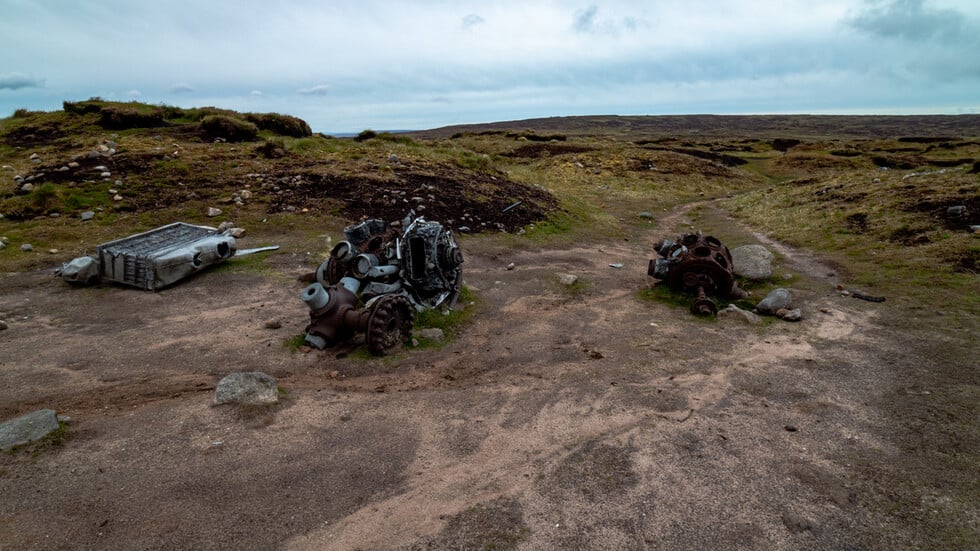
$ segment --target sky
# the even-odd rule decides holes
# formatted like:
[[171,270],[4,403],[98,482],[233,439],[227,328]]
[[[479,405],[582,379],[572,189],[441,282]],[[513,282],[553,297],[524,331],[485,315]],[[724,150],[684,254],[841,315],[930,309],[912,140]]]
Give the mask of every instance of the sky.
[[276,112],[303,117],[315,131],[327,133],[435,128],[448,125],[578,115],[745,114],[980,114],[980,0],[653,0],[649,1],[423,0],[193,0],[0,0],[0,118],[20,108],[50,111],[60,109],[64,100],[102,99],[193,107],[212,106],[252,112]]

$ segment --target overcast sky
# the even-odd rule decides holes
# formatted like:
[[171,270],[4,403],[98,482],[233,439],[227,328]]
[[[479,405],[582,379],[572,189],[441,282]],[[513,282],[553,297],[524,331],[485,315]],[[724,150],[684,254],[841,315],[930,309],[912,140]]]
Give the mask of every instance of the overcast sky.
[[317,132],[435,128],[443,125],[586,114],[789,113],[900,114],[939,113],[980,113],[980,0],[820,0],[492,1],[166,0],[0,0],[0,118],[18,109],[57,110],[63,100],[103,99],[293,114],[306,119]]

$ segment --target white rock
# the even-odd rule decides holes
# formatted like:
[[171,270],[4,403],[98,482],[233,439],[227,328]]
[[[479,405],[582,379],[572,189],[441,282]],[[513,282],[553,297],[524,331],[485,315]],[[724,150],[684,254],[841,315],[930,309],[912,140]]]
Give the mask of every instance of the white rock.
[[579,279],[577,275],[565,273],[556,273],[557,276],[560,283],[567,286],[571,286],[575,284]]
[[221,209],[213,207],[208,207],[207,212],[207,216],[210,217],[215,217],[221,215],[223,211]]

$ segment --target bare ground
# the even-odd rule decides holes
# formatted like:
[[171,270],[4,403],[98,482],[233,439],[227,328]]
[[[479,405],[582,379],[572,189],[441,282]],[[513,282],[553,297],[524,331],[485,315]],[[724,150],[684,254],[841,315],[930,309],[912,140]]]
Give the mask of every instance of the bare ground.
[[[0,456],[0,549],[825,549],[968,548],[978,544],[975,326],[928,331],[943,322],[936,312],[911,311],[898,300],[875,304],[840,296],[832,284],[843,277],[814,257],[780,245],[782,268],[798,275],[789,285],[804,311],[805,321],[749,326],[732,320],[698,321],[684,309],[640,299],[652,241],[687,229],[683,210],[622,240],[581,244],[563,249],[511,251],[478,236],[464,240],[466,282],[477,298],[476,311],[457,339],[441,349],[410,350],[385,359],[339,358],[328,352],[290,352],[282,343],[302,332],[307,319],[299,281],[234,271],[208,272],[157,294],[116,287],[73,289],[43,273],[7,275],[0,289],[0,311],[11,326],[0,334],[0,419],[48,406],[72,418],[64,441]],[[288,393],[281,405],[265,411],[210,406],[216,382],[231,371],[270,372]],[[310,268],[303,257],[286,251],[274,257],[278,267],[297,274]],[[576,273],[584,284],[570,290],[559,284],[555,272]],[[280,329],[263,328],[273,318],[282,322]]]

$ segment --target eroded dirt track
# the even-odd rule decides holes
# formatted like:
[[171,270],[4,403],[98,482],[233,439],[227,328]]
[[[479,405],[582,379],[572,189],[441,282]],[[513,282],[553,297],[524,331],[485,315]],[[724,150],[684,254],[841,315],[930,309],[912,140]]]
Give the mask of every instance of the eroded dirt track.
[[[898,492],[913,515],[946,515],[960,523],[966,541],[977,534],[976,512],[940,484],[906,487],[900,482],[914,469],[895,403],[929,399],[908,377],[929,368],[933,350],[892,319],[884,306],[841,297],[811,258],[795,265],[816,267],[790,284],[806,320],[795,324],[777,322],[753,327],[733,320],[697,321],[686,310],[640,299],[651,242],[678,233],[682,214],[624,240],[586,244],[560,250],[503,251],[478,238],[464,240],[465,279],[479,301],[469,324],[454,342],[438,350],[411,350],[390,359],[336,358],[328,352],[290,353],[282,341],[302,333],[308,315],[299,299],[302,283],[226,271],[205,274],[157,294],[115,287],[76,290],[35,273],[6,278],[0,298],[10,328],[0,334],[0,413],[5,418],[47,406],[72,417],[68,440],[35,456],[5,456],[0,467],[0,548],[479,549],[494,541],[499,549],[889,549],[937,544],[916,523],[942,527],[942,520],[907,522],[880,507],[883,493]],[[210,407],[215,383],[231,371],[267,371],[289,392],[282,407],[261,413]],[[573,291],[559,284],[557,271],[579,275]],[[309,269],[302,257],[283,254],[280,264]],[[967,459],[976,443],[975,435],[960,435]],[[264,321],[280,319],[281,329],[264,329]]]

